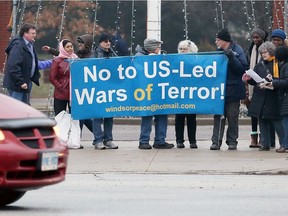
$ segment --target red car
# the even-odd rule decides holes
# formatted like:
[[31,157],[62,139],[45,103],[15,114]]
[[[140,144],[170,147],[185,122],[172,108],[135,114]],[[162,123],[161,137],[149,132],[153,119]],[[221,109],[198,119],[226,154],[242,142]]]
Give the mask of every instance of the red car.
[[1,103],[0,108],[0,206],[4,206],[16,201],[24,195],[27,190],[35,189],[41,187],[58,183],[64,181],[66,172],[68,156],[68,149],[65,143],[61,142],[56,133],[57,132],[55,120],[49,118],[39,111],[19,101],[0,93],[0,99]]

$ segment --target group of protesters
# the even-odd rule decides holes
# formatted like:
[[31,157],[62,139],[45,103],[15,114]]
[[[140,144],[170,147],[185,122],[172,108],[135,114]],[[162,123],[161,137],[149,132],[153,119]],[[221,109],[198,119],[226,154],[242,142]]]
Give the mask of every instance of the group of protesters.
[[[214,115],[214,120],[210,150],[221,150],[226,123],[227,124],[226,141],[229,150],[237,150],[239,131],[239,113],[241,102],[248,107],[248,114],[251,118],[251,139],[250,148],[257,148],[261,151],[268,151],[275,146],[275,131],[278,136],[279,146],[275,151],[279,153],[288,153],[288,47],[286,43],[286,33],[280,29],[273,30],[271,34],[271,41],[268,41],[269,34],[261,28],[254,28],[251,33],[252,43],[245,53],[240,45],[233,41],[227,27],[216,33],[215,43],[218,50],[223,52],[228,58],[224,111],[223,115]],[[6,50],[7,60],[3,85],[7,89],[10,96],[30,105],[30,98],[32,82],[39,86],[40,69],[50,68],[49,79],[54,88],[54,108],[55,116],[65,109],[71,112],[70,101],[70,67],[67,59],[86,58],[110,58],[123,55],[129,55],[130,50],[122,36],[118,35],[114,39],[107,33],[103,32],[99,37],[98,45],[93,50],[93,35],[85,34],[77,37],[78,50],[74,51],[72,40],[68,39],[61,39],[58,50],[45,45],[41,49],[54,55],[53,60],[39,61],[33,44],[36,37],[36,27],[28,22],[22,26],[19,34],[10,41]],[[154,115],[152,116],[141,116],[141,123],[138,149],[146,150],[151,149],[171,149],[175,145],[166,141],[168,115]],[[117,149],[118,147],[113,141],[113,117],[109,118],[97,118],[80,120],[80,129],[85,125],[94,135],[93,144],[96,150],[109,149]],[[196,131],[197,127],[196,114],[183,114],[175,114],[175,132],[177,148],[185,148],[184,130],[186,121],[190,149],[198,149]],[[135,49],[135,56],[161,54],[161,46],[163,42],[155,38],[146,38],[142,46],[138,45]],[[198,53],[197,45],[189,40],[183,40],[178,43],[178,53]],[[155,124],[155,135],[153,145],[150,145],[150,139],[153,119]],[[121,47],[121,51],[115,52],[112,47],[114,42],[117,48]],[[255,74],[262,78],[260,82],[255,80]],[[252,70],[252,74],[247,72]],[[80,145],[80,149],[84,147]]]

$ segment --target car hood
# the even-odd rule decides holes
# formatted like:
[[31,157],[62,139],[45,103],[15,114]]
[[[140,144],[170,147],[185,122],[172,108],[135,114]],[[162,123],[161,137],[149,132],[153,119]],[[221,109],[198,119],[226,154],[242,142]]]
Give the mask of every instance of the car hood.
[[0,94],[0,119],[4,119],[2,120],[9,119],[13,119],[32,118],[41,118],[46,117],[46,115],[32,107],[20,101],[3,94]]

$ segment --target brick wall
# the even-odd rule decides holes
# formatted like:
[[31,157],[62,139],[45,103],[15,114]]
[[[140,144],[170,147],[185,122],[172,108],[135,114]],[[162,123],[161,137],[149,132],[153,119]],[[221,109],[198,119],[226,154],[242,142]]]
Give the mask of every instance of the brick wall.
[[9,22],[11,16],[12,8],[12,4],[13,4],[12,0],[10,1],[0,1],[0,12],[1,16],[0,20],[0,33],[1,37],[0,44],[0,72],[2,72],[5,61],[5,50],[10,38],[11,34],[12,33],[7,30],[7,26]]
[[283,30],[285,29],[284,26],[284,21],[283,10],[285,9],[283,9],[285,5],[284,0],[274,0],[273,5],[273,26],[272,30],[280,28]]

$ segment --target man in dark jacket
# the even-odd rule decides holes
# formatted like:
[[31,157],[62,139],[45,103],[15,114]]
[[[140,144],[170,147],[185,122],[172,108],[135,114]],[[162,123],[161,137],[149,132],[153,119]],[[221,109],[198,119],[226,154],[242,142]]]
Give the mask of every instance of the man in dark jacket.
[[[110,118],[97,118],[93,119],[93,129],[94,139],[93,144],[95,145],[95,149],[99,150],[108,148],[111,149],[116,149],[119,147],[113,143],[113,136],[112,132],[113,126],[113,119],[112,117]],[[100,36],[99,40],[99,44],[95,49],[94,53],[94,57],[99,58],[106,58],[115,57],[118,55],[112,50],[111,45],[112,41],[110,36],[106,33],[102,33]],[[101,127],[101,126],[103,122],[103,126],[104,130],[103,131]]]
[[219,150],[222,144],[222,139],[223,137],[226,119],[228,120],[228,126],[226,134],[226,143],[228,146],[228,150],[235,150],[237,149],[239,129],[238,121],[239,113],[240,100],[245,99],[246,95],[245,90],[245,85],[242,80],[242,76],[248,68],[248,65],[243,49],[238,45],[231,40],[230,34],[226,28],[220,31],[216,36],[215,42],[219,50],[224,52],[224,53],[228,58],[228,62],[226,84],[226,90],[224,110],[224,115],[214,115],[214,119],[213,134],[211,139],[212,143],[210,150]]
[[9,43],[5,51],[7,55],[7,61],[5,69],[5,74],[3,84],[4,87],[8,89],[8,94],[12,97],[21,101],[27,104],[30,104],[29,94],[31,90],[32,86],[32,82],[39,86],[39,82],[40,74],[38,68],[38,59],[33,44],[35,40],[36,36],[36,27],[31,24],[27,23],[22,26],[19,33],[19,36],[14,37]]

